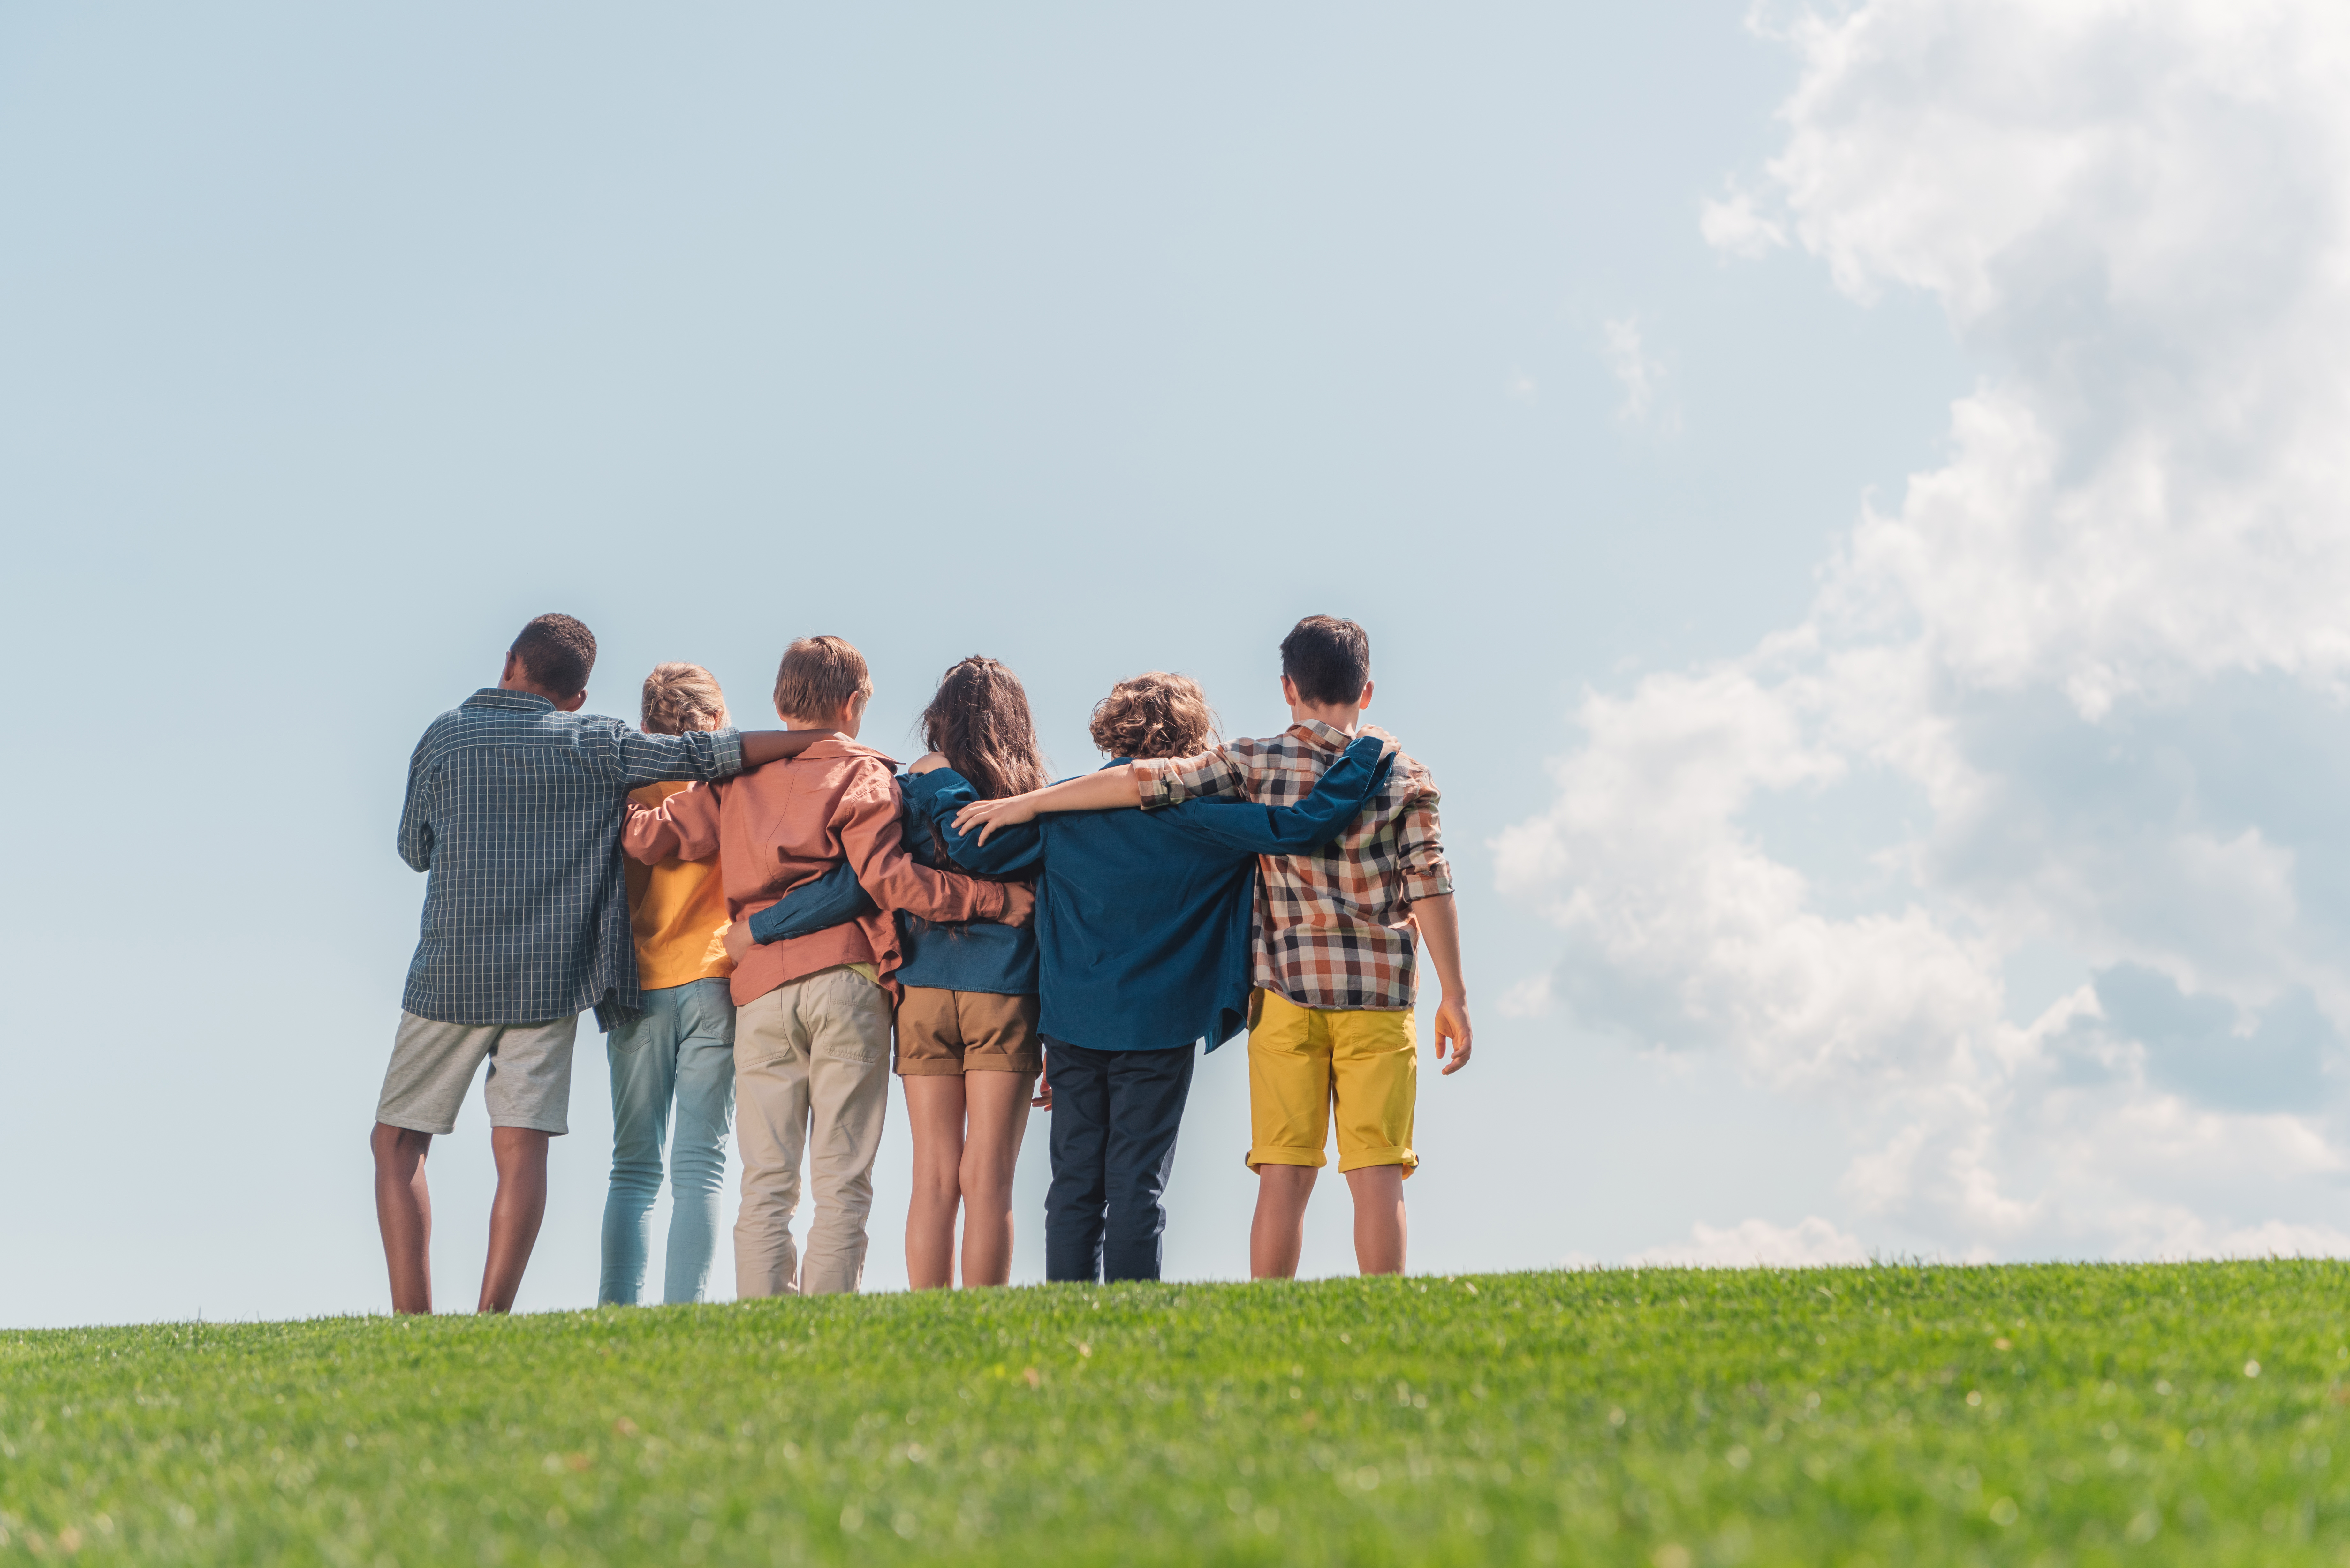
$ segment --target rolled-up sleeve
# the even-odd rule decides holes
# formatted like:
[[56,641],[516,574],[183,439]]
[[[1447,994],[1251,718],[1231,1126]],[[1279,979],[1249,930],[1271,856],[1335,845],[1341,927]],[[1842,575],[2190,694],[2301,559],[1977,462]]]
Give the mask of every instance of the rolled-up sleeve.
[[411,758],[404,804],[397,837],[398,849],[404,862],[418,872],[428,872],[432,866],[435,836],[430,815],[432,770],[421,744]]
[[1129,763],[1139,790],[1141,806],[1146,810],[1175,805],[1195,799],[1249,795],[1247,772],[1226,748],[1222,747],[1184,758],[1137,760]]
[[1415,781],[1411,798],[1398,821],[1398,863],[1403,898],[1409,901],[1449,896],[1454,888],[1442,845],[1438,790],[1423,772]]

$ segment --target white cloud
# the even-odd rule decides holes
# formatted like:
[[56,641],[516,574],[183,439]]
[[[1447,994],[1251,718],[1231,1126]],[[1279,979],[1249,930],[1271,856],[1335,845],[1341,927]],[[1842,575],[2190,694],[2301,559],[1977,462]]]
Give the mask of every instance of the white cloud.
[[[1585,698],[1582,748],[1555,764],[1555,804],[1495,841],[1501,884],[1567,932],[1567,958],[1511,993],[1520,1010],[1555,1000],[1651,1045],[1731,1053],[1759,1084],[1835,1101],[1855,1130],[1844,1194],[1873,1223],[1940,1256],[2339,1249],[2324,1210],[2350,1164],[2326,1086],[2349,1072],[2350,970],[2341,960],[2350,877],[2323,881],[2345,833],[2291,797],[2303,732],[2340,726],[2350,681],[2350,11],[2335,5],[2093,0],[1874,0],[1785,28],[1804,69],[1765,180],[1705,207],[1706,239],[1735,255],[1794,243],[1861,302],[1890,288],[1930,291],[1988,374],[1951,411],[1948,462],[1912,478],[1897,511],[1867,511],[1828,563],[1811,614],[1741,658]],[[1842,871],[1772,841],[1770,806],[1787,796],[1853,807]],[[2005,965],[2033,942],[2078,956],[2078,988],[2018,1017]],[[1609,323],[1608,353],[1634,418],[1658,396],[1636,322]],[[2281,716],[2255,733],[2241,717],[2251,692]],[[1879,796],[1913,804],[1901,823],[1858,807]]]
[[1618,418],[1627,424],[1647,427],[1661,434],[1670,434],[1679,429],[1679,413],[1663,400],[1666,368],[1645,346],[1638,319],[1627,317],[1604,321],[1601,330],[1601,356],[1622,389],[1623,398],[1617,410]]
[[1733,188],[1721,199],[1705,201],[1700,209],[1700,231],[1708,244],[1727,254],[1755,260],[1787,243],[1783,223],[1764,214],[1752,193]]
[[1652,1247],[1634,1254],[1626,1262],[1642,1265],[1692,1265],[1705,1267],[1794,1267],[1867,1263],[1868,1254],[1857,1239],[1838,1230],[1827,1220],[1812,1215],[1792,1227],[1781,1227],[1761,1219],[1750,1219],[1731,1227],[1718,1228],[1700,1222],[1693,1225],[1690,1241]]

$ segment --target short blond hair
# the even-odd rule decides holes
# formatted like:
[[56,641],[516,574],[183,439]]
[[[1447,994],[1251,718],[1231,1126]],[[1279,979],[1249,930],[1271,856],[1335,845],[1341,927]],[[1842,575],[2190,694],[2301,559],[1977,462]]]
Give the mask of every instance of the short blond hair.
[[849,642],[837,636],[821,635],[796,640],[789,645],[781,661],[775,691],[775,704],[779,714],[788,719],[816,721],[837,716],[856,699],[871,697],[872,685],[865,659]]
[[1199,684],[1185,675],[1154,671],[1118,682],[1093,711],[1089,731],[1096,746],[1107,756],[1139,759],[1181,757],[1204,749],[1215,735],[1217,719]]
[[669,662],[657,665],[644,681],[640,707],[643,730],[650,733],[681,734],[691,729],[701,729],[724,711],[724,701],[718,680],[704,668],[691,663]]

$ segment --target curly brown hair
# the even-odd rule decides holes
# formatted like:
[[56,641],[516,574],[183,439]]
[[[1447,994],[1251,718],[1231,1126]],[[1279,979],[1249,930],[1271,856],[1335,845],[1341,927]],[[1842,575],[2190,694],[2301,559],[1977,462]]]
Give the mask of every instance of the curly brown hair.
[[1206,748],[1217,732],[1217,718],[1199,684],[1187,676],[1154,670],[1118,683],[1094,709],[1089,730],[1096,746],[1107,756],[1137,759],[1184,756]]
[[919,722],[925,746],[944,755],[949,764],[968,781],[982,799],[997,799],[1043,787],[1048,781],[1048,767],[1036,741],[1031,708],[1021,681],[1008,667],[990,658],[972,655],[947,670]]

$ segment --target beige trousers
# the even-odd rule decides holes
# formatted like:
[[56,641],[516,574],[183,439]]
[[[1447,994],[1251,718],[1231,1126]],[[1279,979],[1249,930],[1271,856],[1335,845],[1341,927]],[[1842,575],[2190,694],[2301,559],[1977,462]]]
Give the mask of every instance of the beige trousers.
[[[734,1244],[738,1298],[855,1292],[860,1284],[872,1195],[871,1170],[879,1145],[887,1104],[891,1013],[889,993],[847,967],[835,967],[783,985],[744,1004],[738,1012],[734,1049],[738,1141],[744,1167]],[[804,1152],[816,1206],[803,1268],[790,1226],[799,1200]]]

